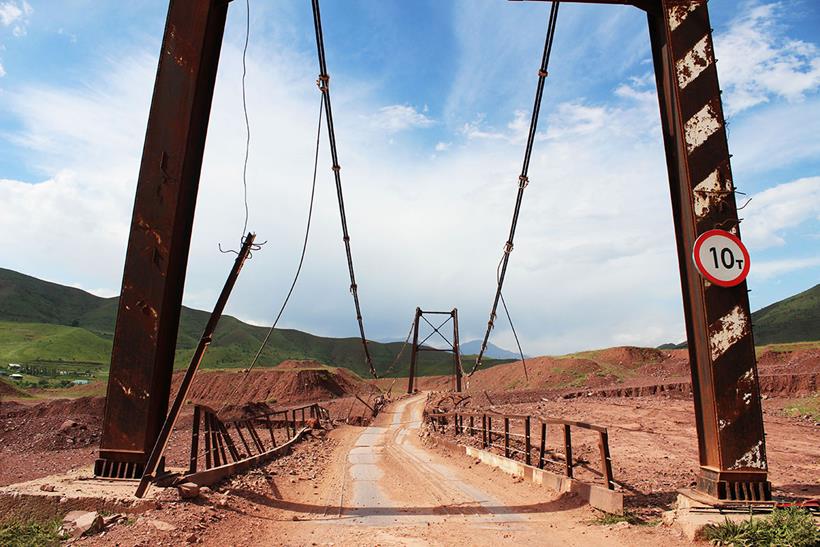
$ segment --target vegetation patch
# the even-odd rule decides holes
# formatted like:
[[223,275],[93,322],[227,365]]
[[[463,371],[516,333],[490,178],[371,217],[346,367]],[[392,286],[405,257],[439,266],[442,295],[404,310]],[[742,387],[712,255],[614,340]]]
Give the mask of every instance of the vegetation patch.
[[816,393],[809,396],[795,400],[784,407],[784,411],[788,416],[797,417],[807,416],[815,422],[820,422],[820,394]]
[[59,532],[60,523],[59,519],[44,522],[36,521],[11,520],[0,522],[0,545],[11,547],[29,547],[52,546],[59,545],[60,541],[65,538]]
[[592,520],[591,523],[595,525],[609,526],[625,522],[630,525],[639,526],[655,526],[661,521],[657,519],[648,520],[626,510],[623,515],[619,515],[607,513],[603,513],[598,517]]
[[750,519],[738,523],[731,521],[727,518],[723,523],[706,526],[703,534],[705,539],[709,541],[714,545],[743,547],[750,546],[774,546],[811,547],[820,544],[820,532],[814,522],[813,516],[807,511],[799,508],[787,508],[785,509],[775,509],[768,517],[755,519],[750,515]]

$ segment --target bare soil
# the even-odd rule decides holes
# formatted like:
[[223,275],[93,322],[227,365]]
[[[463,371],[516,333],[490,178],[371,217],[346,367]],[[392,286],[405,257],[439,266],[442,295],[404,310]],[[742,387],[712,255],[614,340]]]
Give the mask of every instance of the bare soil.
[[[179,502],[174,490],[162,494],[157,507],[82,543],[113,545],[176,545],[187,541],[220,544],[487,544],[513,540],[537,543],[548,534],[559,542],[648,545],[681,541],[667,529],[643,526],[600,527],[589,523],[597,514],[572,499],[560,498],[536,486],[515,482],[502,473],[436,449],[420,464],[416,433],[401,428],[410,420],[403,412],[382,414],[374,425],[396,433],[385,438],[381,485],[388,499],[405,503],[410,514],[419,513],[430,523],[407,522],[349,527],[340,533],[338,510],[345,507],[345,479],[352,469],[349,457],[365,428],[343,426],[300,443],[292,454],[244,476],[235,478],[195,502]],[[502,412],[556,416],[608,426],[615,480],[623,486],[630,510],[651,521],[674,500],[678,488],[690,486],[697,470],[697,448],[686,352],[623,347],[566,357],[527,359],[528,381],[519,362],[478,371],[469,382],[470,405]],[[97,456],[104,401],[99,396],[57,400],[3,398],[0,407],[0,486],[88,466]],[[788,417],[783,409],[795,397],[814,392],[820,368],[820,350],[764,351],[758,358],[761,379],[770,474],[776,496],[799,498],[820,497],[820,425],[805,417]],[[278,368],[252,372],[246,387],[233,392],[242,373],[214,372],[199,374],[191,400],[220,403],[275,400],[274,407],[321,400],[338,422],[368,425],[372,412],[355,395],[369,404],[374,394],[373,383],[396,394],[406,389],[406,379],[365,382],[348,372],[308,362],[291,362]],[[511,517],[503,526],[478,525],[451,508],[465,496],[440,485],[456,479],[519,509],[524,522]],[[579,433],[573,437],[575,455],[590,463],[577,469],[579,479],[597,482],[597,438]],[[186,462],[191,423],[189,410],[182,415],[169,446],[169,462]],[[448,389],[452,378],[419,378],[419,389]],[[406,511],[394,510],[390,518],[402,519]],[[419,465],[426,471],[420,475],[411,469]],[[559,441],[557,430],[549,442]]]
[[[110,529],[106,534],[79,541],[79,545],[172,545],[188,543],[247,545],[496,545],[500,543],[543,544],[546,537],[553,545],[686,545],[673,529],[626,525],[602,526],[595,523],[598,514],[572,496],[558,495],[449,452],[422,447],[418,432],[423,397],[398,402],[378,417],[373,427],[362,429],[343,425],[323,438],[311,439],[297,447],[293,454],[243,477],[236,478],[195,502],[179,502],[170,496],[153,510]],[[378,482],[372,482],[367,472],[379,474]]]

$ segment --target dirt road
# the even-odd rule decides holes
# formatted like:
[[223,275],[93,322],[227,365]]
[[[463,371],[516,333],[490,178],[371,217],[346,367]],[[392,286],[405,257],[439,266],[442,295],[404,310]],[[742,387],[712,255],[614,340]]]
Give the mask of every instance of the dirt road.
[[342,440],[320,483],[292,499],[272,499],[255,507],[254,514],[236,514],[204,537],[205,543],[223,543],[246,545],[493,545],[509,543],[543,545],[630,545],[685,544],[669,530],[652,527],[610,527],[591,523],[598,514],[571,497],[560,496],[549,490],[526,483],[466,458],[423,447],[418,436],[425,396],[418,396],[398,402],[378,417],[373,426],[360,430],[350,429]]

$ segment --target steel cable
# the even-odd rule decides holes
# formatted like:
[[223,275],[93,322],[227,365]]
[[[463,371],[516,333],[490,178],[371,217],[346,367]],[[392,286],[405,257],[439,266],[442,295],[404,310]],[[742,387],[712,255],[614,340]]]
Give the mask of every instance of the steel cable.
[[259,348],[246,371],[244,375],[225,400],[220,410],[224,409],[240,387],[247,379],[251,371],[257,363],[286,307],[293,292],[302,269],[306,253],[312,221],[316,184],[318,169],[318,160],[320,144],[322,122],[322,118],[324,107],[324,101],[320,101],[320,105],[315,146],[313,173],[306,229],[299,261],[294,277],[286,296],[271,326],[268,330]]
[[341,169],[338,158],[329,87],[330,78],[327,69],[319,4],[319,0],[312,0],[312,5],[319,66],[320,71],[317,83],[322,93],[325,109],[326,122],[336,188],[343,236],[348,265],[350,281],[350,291],[353,296],[357,319],[366,362],[373,377],[378,378],[367,344],[356,282],[344,203],[340,173]]
[[[521,173],[519,177],[519,185],[508,239],[505,245],[500,267],[500,271],[497,275],[497,287],[485,335],[483,339],[479,354],[469,376],[472,376],[481,364],[494,323],[499,302],[502,298],[502,290],[510,255],[513,249],[514,238],[519,218],[524,191],[529,182],[528,173],[534,143],[536,136],[537,126],[545,81],[548,74],[549,61],[554,39],[558,10],[560,2],[554,1],[552,5],[549,18],[543,54],[540,68],[538,72],[538,79],[532,114]],[[505,310],[509,319],[509,314],[504,303]]]

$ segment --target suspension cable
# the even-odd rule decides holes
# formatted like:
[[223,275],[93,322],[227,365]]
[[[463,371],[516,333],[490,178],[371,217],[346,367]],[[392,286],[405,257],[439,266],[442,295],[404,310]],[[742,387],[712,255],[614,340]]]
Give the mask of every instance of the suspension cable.
[[294,290],[304,262],[310,233],[313,212],[318,166],[318,160],[320,144],[322,122],[322,118],[324,107],[324,101],[320,101],[320,105],[315,146],[313,173],[307,220],[304,239],[300,257],[297,269],[290,287],[284,300],[272,324],[268,330],[260,346],[243,376],[227,397],[220,410],[224,409],[226,405],[230,402],[239,388],[247,379],[251,371],[257,363],[284,311]]
[[325,112],[332,163],[338,200],[343,238],[348,263],[350,282],[350,291],[353,297],[358,324],[366,362],[373,377],[378,378],[369,350],[367,343],[358,295],[358,289],[355,278],[350,241],[345,210],[340,173],[341,169],[338,158],[329,87],[330,77],[327,70],[320,12],[319,7],[319,0],[312,0],[312,5],[318,57],[320,71],[317,83],[322,94],[325,107]]
[[483,356],[486,350],[490,334],[493,328],[499,302],[502,298],[502,290],[510,255],[513,249],[514,238],[520,212],[524,191],[529,182],[528,173],[536,132],[545,81],[548,75],[548,68],[555,32],[558,10],[560,2],[553,1],[550,13],[541,64],[538,74],[538,79],[528,137],[526,145],[522,168],[518,183],[518,190],[508,239],[505,244],[500,266],[500,271],[497,276],[497,287],[485,335],[483,339],[479,354],[469,376],[472,376],[481,364]]
[[402,355],[412,336],[415,320],[411,321],[408,333],[396,357],[391,365],[382,373],[382,377],[386,377],[394,368],[399,362]]

